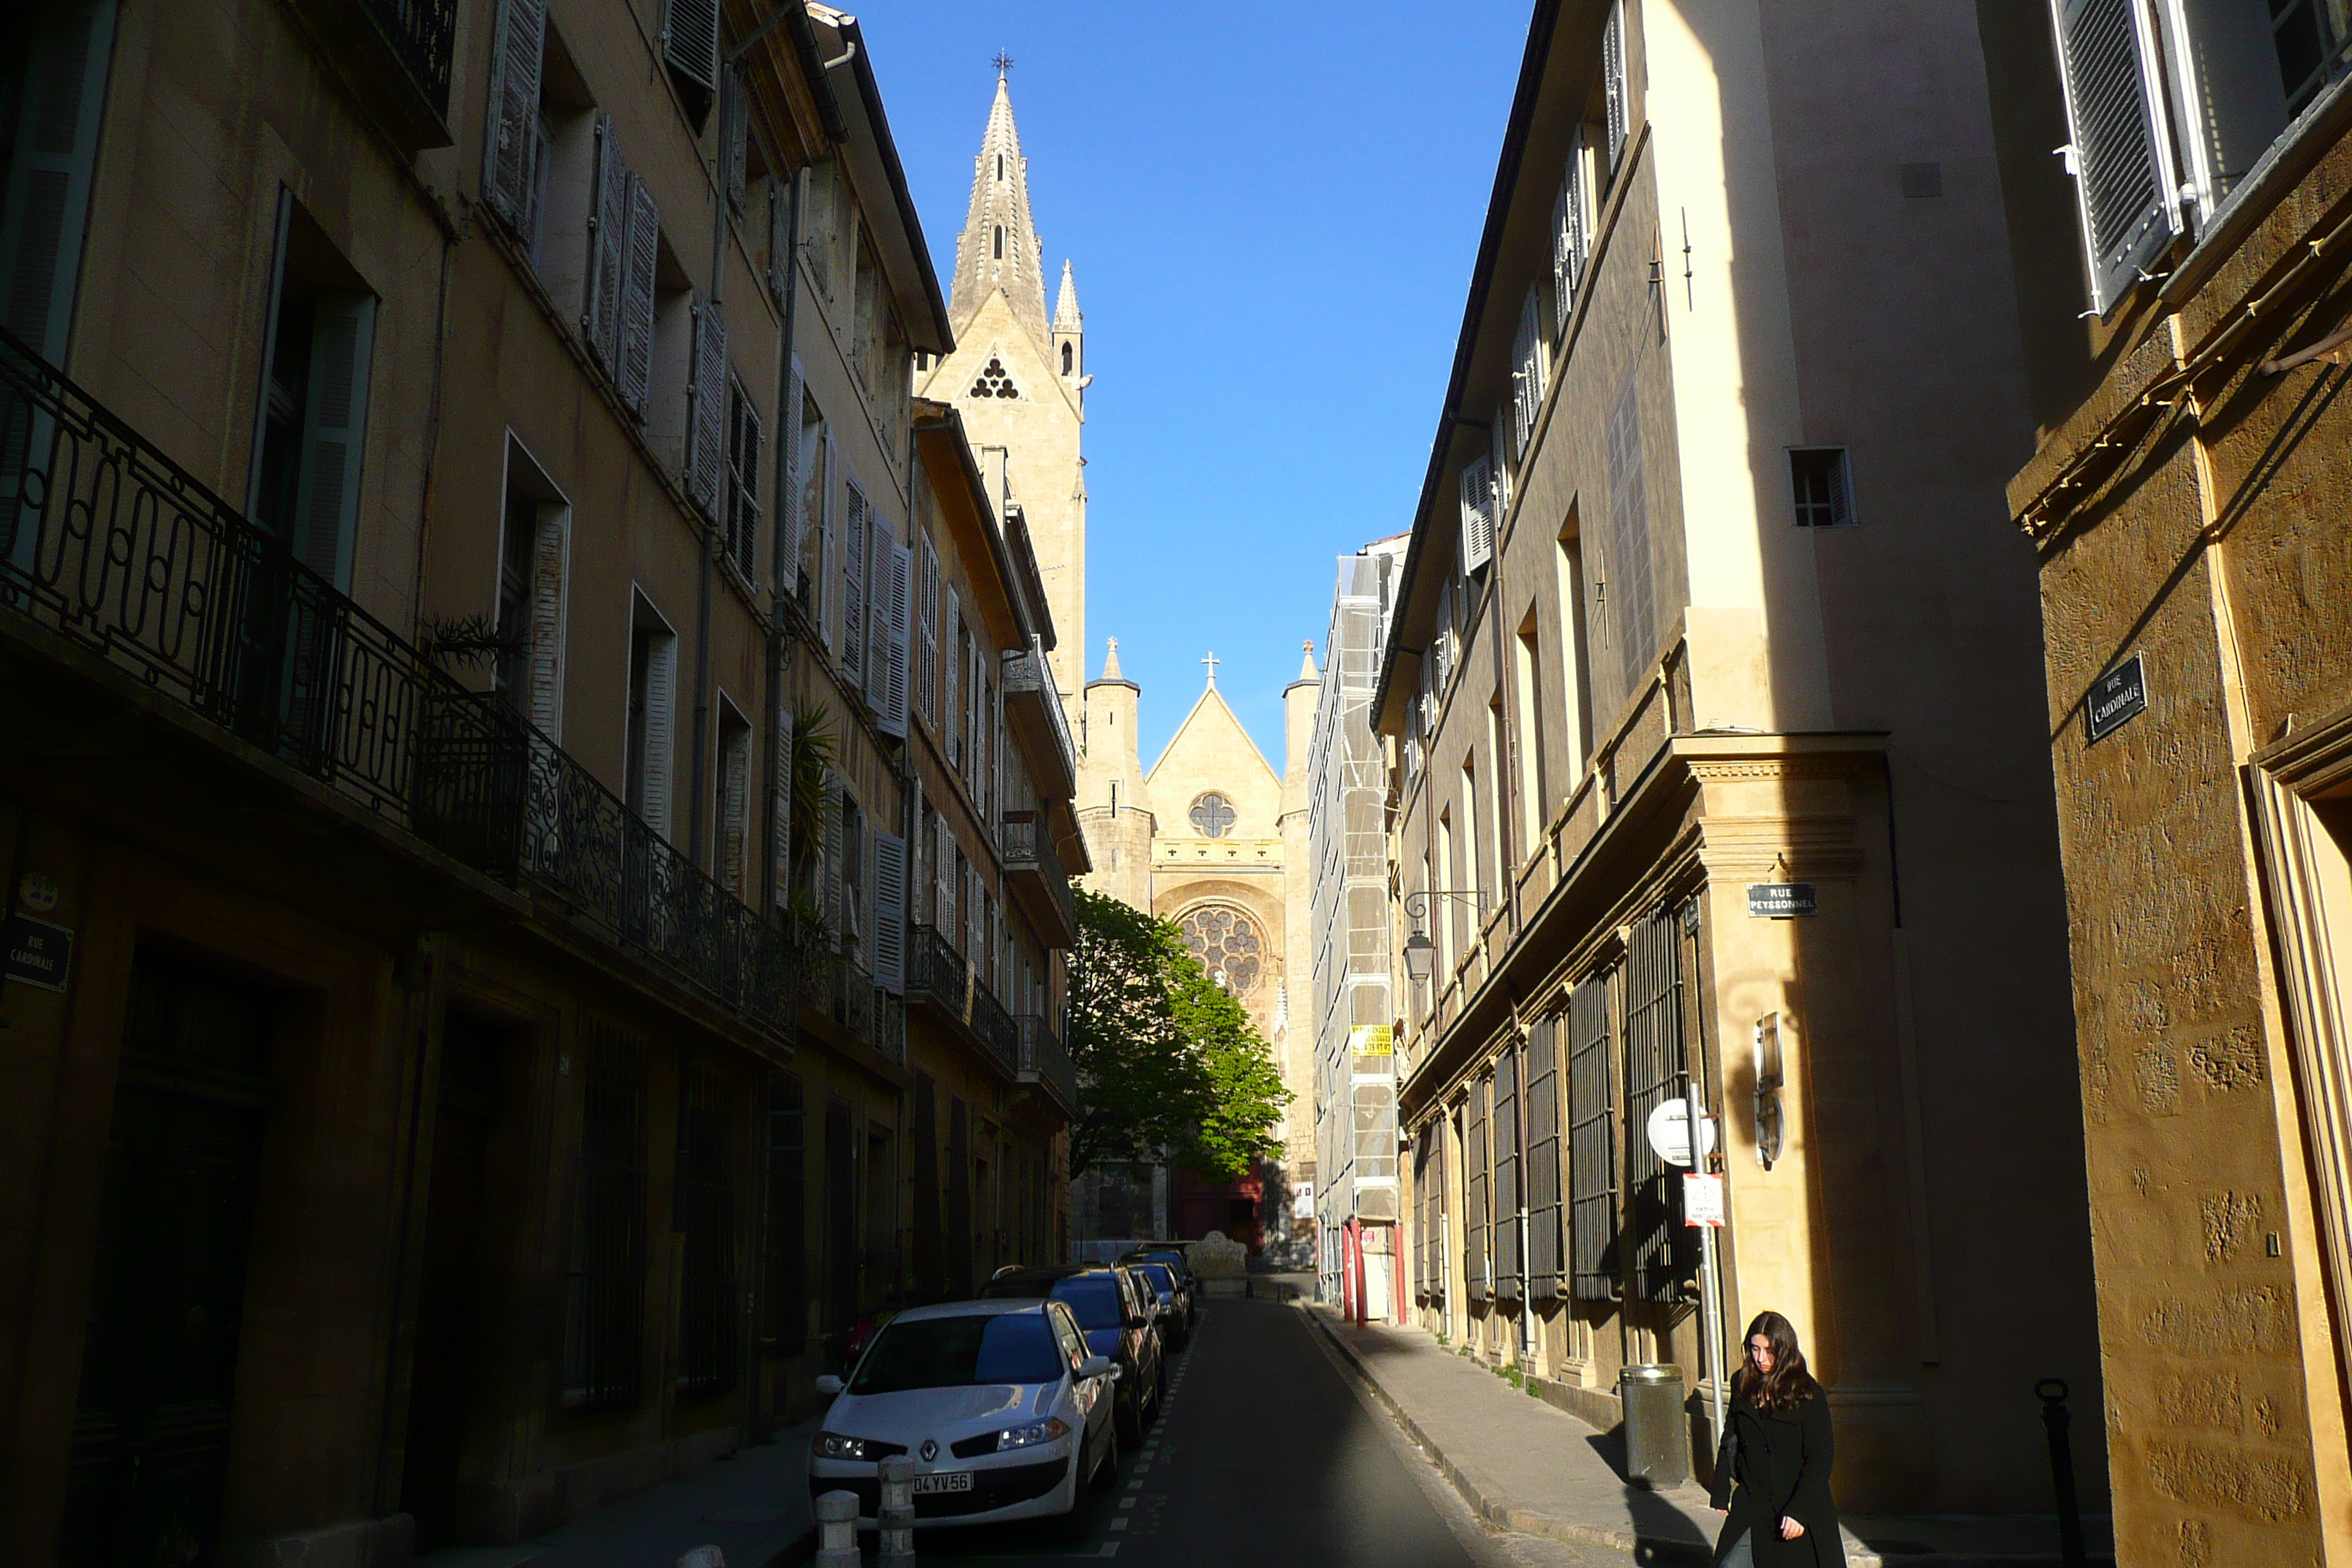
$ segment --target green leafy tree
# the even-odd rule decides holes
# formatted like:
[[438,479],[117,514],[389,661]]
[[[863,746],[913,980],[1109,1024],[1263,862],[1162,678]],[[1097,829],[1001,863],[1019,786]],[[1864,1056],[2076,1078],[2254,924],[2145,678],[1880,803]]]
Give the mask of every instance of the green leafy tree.
[[1235,1180],[1275,1148],[1271,1125],[1289,1100],[1266,1045],[1237,1001],[1215,984],[1186,950],[1177,928],[1108,897],[1076,889],[1079,940],[1069,964],[1068,1044],[1082,1081],[1080,1115],[1072,1131],[1071,1167],[1074,1174],[1103,1162],[1154,1160],[1168,1152],[1211,1179]]

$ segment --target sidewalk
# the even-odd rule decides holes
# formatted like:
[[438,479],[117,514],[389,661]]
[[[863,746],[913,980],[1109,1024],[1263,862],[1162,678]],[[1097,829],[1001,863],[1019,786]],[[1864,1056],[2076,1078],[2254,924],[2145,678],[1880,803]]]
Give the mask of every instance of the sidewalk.
[[[1660,1492],[1631,1486],[1621,1478],[1622,1441],[1521,1392],[1477,1363],[1452,1352],[1422,1330],[1348,1324],[1328,1306],[1314,1305],[1306,1313],[1480,1515],[1508,1531],[1623,1550],[1643,1563],[1710,1563],[1720,1521],[1696,1483]],[[1849,1568],[2058,1568],[2056,1521],[2049,1517],[1857,1516],[1844,1520]],[[2100,1521],[2084,1520],[2091,1563],[2112,1563],[2113,1552]]]
[[817,1426],[813,1420],[781,1432],[773,1443],[744,1450],[613,1503],[534,1541],[506,1547],[457,1546],[419,1556],[415,1568],[670,1568],[679,1557],[700,1545],[719,1545],[729,1568],[764,1568],[804,1554],[815,1533],[807,1482],[807,1453]]

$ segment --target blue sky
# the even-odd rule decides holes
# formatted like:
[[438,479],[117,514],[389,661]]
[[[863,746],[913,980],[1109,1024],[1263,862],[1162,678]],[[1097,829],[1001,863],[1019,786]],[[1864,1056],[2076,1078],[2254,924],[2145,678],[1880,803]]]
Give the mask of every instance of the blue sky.
[[1527,0],[1437,10],[1389,3],[1226,7],[1141,3],[909,0],[856,10],[944,288],[994,82],[988,62],[1001,47],[1014,58],[1011,84],[1049,278],[1073,260],[1087,332],[1089,541],[1087,671],[1098,674],[1106,636],[1119,637],[1124,672],[1143,686],[1142,743],[1149,766],[1202,688],[1203,654],[1215,650],[1220,688],[1278,771],[1283,765],[1280,691],[1297,671],[1301,639],[1325,634],[1337,556],[1407,526],[1423,472],[1528,24]]

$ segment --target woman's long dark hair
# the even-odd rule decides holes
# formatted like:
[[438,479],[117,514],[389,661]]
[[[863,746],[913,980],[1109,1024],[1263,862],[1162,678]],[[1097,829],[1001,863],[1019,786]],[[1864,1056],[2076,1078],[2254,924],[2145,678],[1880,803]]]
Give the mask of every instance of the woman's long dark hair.
[[[1769,1310],[1759,1313],[1748,1326],[1742,1345],[1742,1363],[1736,1392],[1761,1410],[1787,1409],[1821,1393],[1820,1386],[1808,1369],[1792,1325],[1780,1313]],[[1759,1335],[1769,1339],[1774,1363],[1769,1374],[1756,1367],[1750,1342]]]

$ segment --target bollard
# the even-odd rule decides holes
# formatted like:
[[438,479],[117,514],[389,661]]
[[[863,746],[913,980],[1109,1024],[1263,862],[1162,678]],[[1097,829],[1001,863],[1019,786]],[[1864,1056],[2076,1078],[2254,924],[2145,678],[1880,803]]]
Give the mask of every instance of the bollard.
[[913,1543],[912,1481],[916,1469],[915,1461],[902,1456],[882,1459],[878,1465],[879,1496],[877,1521],[879,1531],[878,1568],[912,1568],[916,1561]]
[[2063,1562],[2066,1568],[2084,1568],[2086,1558],[2069,1438],[2070,1415],[2065,1404],[2069,1390],[2063,1379],[2046,1378],[2037,1382],[2033,1391],[2042,1402],[2042,1417],[2045,1427],[2050,1453]]
[[814,1512],[818,1521],[819,1547],[814,1558],[814,1568],[861,1568],[861,1555],[856,1540],[859,1501],[855,1491],[836,1490],[822,1494],[814,1500]]

